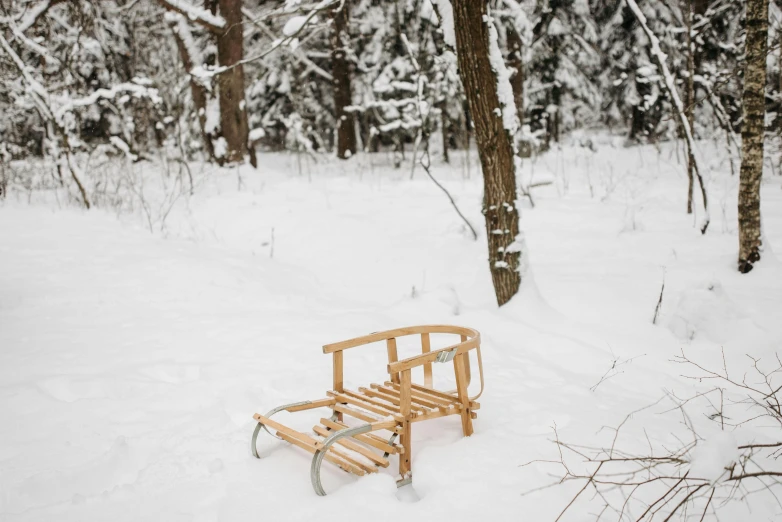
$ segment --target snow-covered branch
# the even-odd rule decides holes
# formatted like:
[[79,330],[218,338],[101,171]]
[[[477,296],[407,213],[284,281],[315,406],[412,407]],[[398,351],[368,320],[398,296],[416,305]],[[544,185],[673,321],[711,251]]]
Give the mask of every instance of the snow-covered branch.
[[65,0],[43,0],[35,5],[27,11],[21,19],[17,26],[18,31],[23,33],[33,26],[38,20],[44,14],[53,6]]
[[[298,62],[304,63],[308,68],[325,79],[331,81],[333,80],[333,76],[315,63],[302,51],[300,47],[297,47],[292,50],[291,56]],[[253,14],[248,9],[244,8],[242,10],[243,15],[256,27],[260,30],[269,38],[274,42],[276,38],[270,29],[266,25],[257,22]]]
[[445,43],[451,51],[455,51],[456,47],[456,42],[454,26],[453,8],[449,0],[431,0],[440,22],[440,27],[443,33]]
[[701,232],[705,233],[710,221],[706,190],[700,168],[700,158],[695,144],[693,132],[687,117],[684,105],[680,97],[675,84],[675,80],[668,67],[666,61],[667,56],[661,49],[659,40],[649,27],[645,16],[639,7],[635,0],[626,0],[627,5],[633,13],[650,42],[650,51],[663,76],[663,83],[673,103],[683,131],[689,153],[693,161],[693,168],[700,185],[704,210],[704,220],[700,226]]
[[21,74],[29,89],[29,94],[32,98],[36,109],[44,122],[47,129],[47,134],[54,130],[62,142],[62,149],[55,143],[53,148],[57,157],[56,158],[59,164],[65,163],[68,167],[80,193],[84,205],[88,210],[91,205],[84,186],[81,181],[81,171],[71,151],[69,136],[65,127],[55,115],[50,104],[51,97],[43,85],[32,76],[19,56],[11,47],[0,32],[0,46],[9,57]]
[[112,99],[120,93],[129,93],[139,97],[148,97],[155,103],[159,102],[160,100],[156,89],[134,83],[125,82],[114,86],[108,89],[101,88],[82,98],[72,99],[66,96],[62,98],[62,105],[55,111],[55,116],[59,120],[67,113],[79,107],[83,107],[95,104],[102,99]]
[[503,127],[509,132],[511,136],[514,136],[520,125],[516,108],[513,90],[510,81],[511,75],[505,64],[505,61],[499,46],[498,38],[498,34],[490,13],[486,22],[488,27],[489,39],[489,57],[492,68],[496,76],[497,92],[500,108],[495,110],[500,110],[503,121]]
[[168,10],[176,12],[186,17],[190,20],[203,26],[213,32],[220,33],[225,29],[226,25],[225,19],[217,15],[212,14],[209,10],[196,6],[185,0],[158,0],[158,3]]

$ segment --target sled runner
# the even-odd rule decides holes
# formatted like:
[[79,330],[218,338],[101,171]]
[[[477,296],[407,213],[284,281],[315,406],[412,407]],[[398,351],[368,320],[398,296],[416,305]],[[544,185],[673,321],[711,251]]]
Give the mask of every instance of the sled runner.
[[[323,346],[323,353],[333,355],[333,389],[328,391],[325,398],[280,406],[263,415],[255,414],[254,418],[258,423],[252,436],[251,449],[253,455],[259,458],[256,443],[261,428],[273,435],[313,454],[310,474],[313,487],[317,495],[326,495],[321,483],[320,470],[324,459],[343,470],[360,476],[390,466],[389,455],[398,457],[399,478],[396,485],[401,486],[411,482],[411,430],[414,423],[451,415],[459,415],[464,436],[471,436],[479,404],[475,401],[482,394],[484,385],[479,332],[469,328],[443,325],[427,325],[389,330]],[[387,349],[389,379],[382,383],[374,383],[352,390],[343,386],[343,358],[345,350],[384,341]],[[333,411],[330,417],[321,419],[313,429],[314,435],[296,431],[271,419],[279,411],[297,412],[326,406]],[[452,363],[457,390],[448,391],[435,389],[433,385],[433,363]],[[422,354],[398,361],[396,338],[410,335],[420,335]],[[475,349],[480,379],[480,392],[472,398],[468,394],[471,374],[469,353]],[[432,337],[451,339],[458,335],[461,341],[439,349],[431,349]],[[412,378],[412,369],[423,367],[423,384],[415,384]]]

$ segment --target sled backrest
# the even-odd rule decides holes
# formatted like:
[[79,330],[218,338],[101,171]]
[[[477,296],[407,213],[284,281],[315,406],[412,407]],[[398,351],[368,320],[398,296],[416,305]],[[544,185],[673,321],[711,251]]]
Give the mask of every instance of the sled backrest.
[[[452,394],[456,393],[462,399],[475,400],[482,394],[484,385],[479,331],[464,327],[445,325],[425,325],[401,328],[379,332],[323,346],[323,352],[327,354],[331,353],[333,358],[333,385],[335,391],[343,391],[343,354],[344,350],[378,342],[385,341],[388,355],[388,364],[387,368],[391,381],[398,384],[402,381],[402,373],[407,373],[415,367],[423,366],[424,378],[424,386],[433,390],[432,364],[438,362],[453,362],[458,390],[442,392]],[[401,360],[398,359],[397,348],[397,338],[420,334],[422,354]],[[475,350],[478,363],[481,387],[479,393],[473,397],[467,397],[467,388],[471,381],[469,350]],[[435,350],[431,350],[431,334],[451,334],[460,336],[460,342]]]

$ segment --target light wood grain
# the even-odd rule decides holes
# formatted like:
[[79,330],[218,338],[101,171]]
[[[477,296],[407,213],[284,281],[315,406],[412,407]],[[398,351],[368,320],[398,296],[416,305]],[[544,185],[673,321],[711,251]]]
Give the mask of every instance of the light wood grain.
[[[429,387],[433,387],[433,382],[432,363],[426,363],[423,365],[424,371],[424,382],[425,386]],[[422,353],[429,353],[431,350],[430,334],[428,333],[422,333],[421,336]],[[464,340],[464,336],[462,334],[462,340]]]

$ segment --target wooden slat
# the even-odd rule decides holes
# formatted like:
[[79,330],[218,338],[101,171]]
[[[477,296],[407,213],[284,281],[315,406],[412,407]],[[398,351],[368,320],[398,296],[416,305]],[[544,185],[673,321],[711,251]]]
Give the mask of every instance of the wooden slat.
[[347,403],[361,408],[369,412],[385,417],[390,415],[395,417],[399,415],[398,413],[379,407],[373,405],[362,398],[353,397],[346,394],[339,394],[332,391],[328,391],[327,394],[332,395],[336,398],[339,403]]
[[463,431],[464,436],[469,436],[473,434],[473,428],[469,400],[465,370],[465,364],[464,359],[468,354],[459,354],[454,359],[455,376],[459,398],[463,406],[461,416]]
[[[372,433],[353,435],[356,440],[374,447],[388,453],[395,454],[403,453],[404,449],[403,447],[395,445],[389,445],[386,440]],[[330,419],[323,418],[319,420],[323,425],[334,430],[344,429],[348,427],[346,424],[330,420]]]
[[334,410],[338,412],[344,413],[350,416],[369,423],[374,422],[381,420],[378,416],[371,414],[355,410],[344,405],[340,404],[335,404],[333,407]]
[[343,352],[339,351],[333,353],[333,390],[340,392],[343,390]]
[[[398,395],[393,395],[385,393],[379,390],[360,387],[359,390],[362,394],[377,398],[391,403],[398,407],[400,401]],[[417,413],[425,413],[431,410],[416,404],[411,404],[411,410]]]
[[399,415],[400,411],[398,405],[396,404],[381,401],[366,394],[354,392],[350,390],[345,390],[343,393],[346,395],[354,397],[359,399],[372,405],[383,409],[387,411],[392,415]]
[[458,397],[441,391],[430,388],[415,384],[411,384],[413,389],[423,393],[436,399],[450,403],[459,402]]
[[402,425],[401,444],[405,449],[405,453],[399,457],[399,473],[403,480],[407,477],[411,470],[411,424],[409,419],[411,411],[411,370],[408,369],[401,372],[400,377],[400,412],[404,419]]
[[384,340],[393,337],[402,337],[408,335],[427,333],[438,333],[445,334],[466,335],[471,339],[480,337],[480,335],[476,330],[463,327],[447,325],[423,325],[401,328],[379,332],[375,332],[371,334],[347,340],[329,344],[323,346],[323,353],[326,354],[372,343]]
[[[359,466],[343,459],[341,455],[329,449],[324,455],[324,459],[336,465],[345,471],[361,476],[365,475],[365,470]],[[288,442],[301,448],[313,454],[318,450],[311,445],[294,437],[282,432],[277,432],[277,435]]]
[[437,418],[443,417],[451,415],[457,415],[461,414],[461,407],[452,407],[440,410],[433,410],[428,413],[417,416],[410,419],[411,422],[419,422],[432,419]]
[[299,432],[270,419],[259,414],[255,414],[253,417],[256,421],[260,422],[269,428],[276,430],[280,433],[283,433],[294,438],[306,440],[308,437],[312,442],[316,449],[320,447],[320,443],[317,441]]
[[[385,394],[392,395],[399,401],[399,391],[398,386],[390,382],[386,382],[385,385],[372,384],[371,386],[377,391]],[[415,405],[431,409],[438,409],[441,405],[436,402],[428,400],[425,398],[420,398],[416,395],[413,395],[411,399],[411,408]]]
[[[466,384],[468,388],[471,381],[471,375],[469,355],[468,353],[465,357],[465,364]],[[464,343],[469,338],[463,334],[461,336],[461,342]]]
[[[377,454],[365,447],[351,440],[351,438],[338,439],[336,443],[350,450],[360,454],[371,461],[376,465],[384,468],[389,466],[388,460]],[[321,436],[326,437],[330,436],[333,432],[320,425],[316,425],[313,429],[315,433]]]
[[[318,449],[322,448],[322,443],[307,435],[292,429],[257,413],[254,417],[256,421],[260,422],[270,428],[274,429],[279,437],[314,454]],[[344,461],[367,471],[373,471],[364,464],[354,460],[350,457],[330,447],[324,458],[328,458],[332,452]],[[340,463],[330,459],[331,461],[347,471],[356,472],[352,469],[348,469]]]
[[[427,363],[423,365],[424,371],[424,382],[427,387],[432,387],[433,385],[432,363]],[[429,353],[431,350],[430,337],[430,333],[422,333],[421,335],[422,353]]]
[[[448,408],[449,406],[458,402],[453,399],[449,401],[445,399],[431,395],[411,387],[411,393],[414,401],[427,402],[433,404],[432,408],[436,408],[442,410]],[[388,382],[385,385],[391,386],[399,392],[400,386],[398,385]]]
[[394,363],[389,363],[387,370],[388,374],[393,374],[398,373],[407,369],[411,369],[429,363],[435,362],[439,353],[456,350],[455,355],[464,353],[479,346],[481,337],[477,336],[466,341],[426,353],[398,361]]
[[[332,407],[335,411],[340,412],[360,420],[370,423],[374,423],[384,420],[370,413],[359,411],[342,404],[336,404]],[[397,427],[388,427],[389,430],[397,433],[401,433],[401,428]]]
[[[387,344],[388,360],[389,364],[394,363],[398,361],[398,356],[396,340],[395,338],[387,338]],[[399,382],[399,373],[393,373],[389,375],[393,382]]]
[[[435,409],[439,409],[444,406],[434,400],[430,400],[425,396],[420,398],[421,393],[416,391],[412,395],[411,402],[424,407]],[[398,385],[387,381],[384,385],[371,384],[372,387],[377,390],[387,394],[394,394],[398,399],[400,394]]]
[[290,412],[295,412],[307,410],[316,408],[321,407],[325,407],[333,405],[336,402],[334,398],[326,398],[313,401],[308,404],[292,406],[284,410]]

